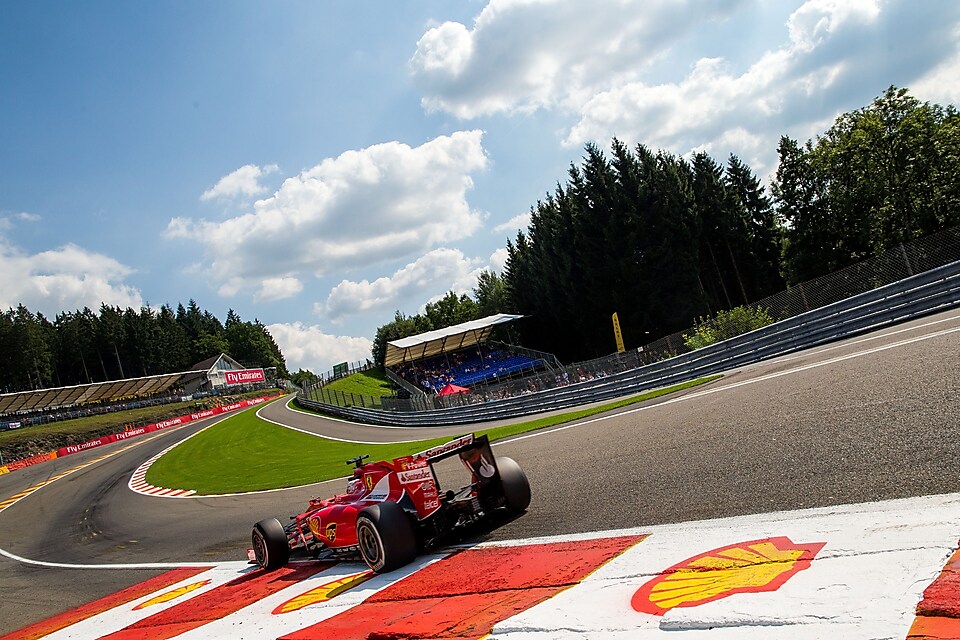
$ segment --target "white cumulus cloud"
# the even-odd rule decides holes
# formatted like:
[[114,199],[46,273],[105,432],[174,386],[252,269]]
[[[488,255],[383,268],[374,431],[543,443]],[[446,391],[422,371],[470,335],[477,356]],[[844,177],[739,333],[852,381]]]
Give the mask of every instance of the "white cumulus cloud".
[[133,273],[132,269],[105,255],[89,251],[73,244],[32,254],[23,251],[0,238],[0,310],[23,305],[33,312],[40,312],[52,320],[58,313],[89,307],[95,311],[103,303],[112,306],[138,308],[144,303],[139,290],[123,281]]
[[279,171],[279,167],[275,164],[260,167],[249,163],[223,177],[211,188],[201,194],[200,199],[204,201],[219,199],[229,199],[241,196],[246,197],[251,197],[262,194],[267,188],[260,184],[260,178]]
[[265,283],[285,278],[301,279],[409,258],[440,244],[468,237],[482,225],[482,214],[469,206],[465,195],[473,186],[472,174],[487,168],[488,161],[482,145],[482,131],[474,130],[440,136],[415,148],[399,142],[384,143],[331,158],[286,180],[272,196],[256,202],[251,212],[222,221],[173,218],[166,229],[167,237],[192,239],[204,244],[207,270],[222,292],[237,293],[243,290],[265,291]]
[[469,259],[459,250],[443,248],[431,251],[388,276],[371,281],[367,280],[354,281],[344,280],[332,289],[325,302],[315,309],[334,321],[339,321],[348,316],[375,310],[392,311],[414,300],[418,304],[441,297],[451,289],[459,294],[469,291],[476,283],[478,271],[481,267],[481,261]]
[[284,355],[288,371],[294,372],[304,369],[320,375],[332,370],[334,364],[345,362],[364,362],[371,357],[372,342],[369,338],[332,335],[324,332],[321,328],[315,325],[306,325],[300,322],[271,324],[266,327]]
[[527,212],[519,214],[507,221],[494,227],[493,232],[498,234],[505,233],[512,239],[516,236],[516,231],[525,230],[529,227],[531,214],[528,210]]
[[[956,101],[960,6],[955,0],[808,0],[791,6],[753,1],[665,0],[608,0],[592,3],[563,2],[559,0],[490,0],[471,25],[447,22],[424,32],[410,61],[411,73],[423,91],[423,107],[465,118],[548,109],[571,119],[562,143],[572,149],[592,140],[606,146],[613,137],[682,155],[701,148],[722,159],[734,152],[761,175],[774,169],[777,139],[786,134],[803,140],[822,132],[840,113],[862,107],[892,84],[907,88],[920,100]],[[737,25],[724,39],[715,34],[730,24]],[[742,47],[731,36],[752,44]],[[743,33],[754,24],[758,31]]]
[[457,22],[446,22],[424,32],[410,61],[411,72],[424,91],[423,104],[429,110],[444,110],[465,119],[499,112],[527,112],[557,106],[574,107],[587,97],[617,84],[633,80],[653,63],[678,38],[701,24],[724,18],[739,5],[746,4],[741,0],[620,0],[601,2],[568,2],[561,0],[490,0],[470,28]]
[[286,299],[298,295],[303,289],[303,285],[301,281],[294,277],[281,277],[279,278],[268,278],[263,281],[259,290],[255,296],[255,300],[265,301]]

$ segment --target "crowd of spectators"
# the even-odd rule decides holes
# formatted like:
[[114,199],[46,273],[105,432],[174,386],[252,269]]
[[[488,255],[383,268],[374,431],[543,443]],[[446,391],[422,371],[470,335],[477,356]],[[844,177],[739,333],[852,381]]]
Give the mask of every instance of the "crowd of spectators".
[[437,394],[450,384],[465,387],[505,376],[525,368],[531,368],[539,362],[525,356],[514,355],[504,350],[495,349],[483,351],[477,348],[448,353],[428,359],[406,364],[398,368],[396,372],[407,381],[429,393]]

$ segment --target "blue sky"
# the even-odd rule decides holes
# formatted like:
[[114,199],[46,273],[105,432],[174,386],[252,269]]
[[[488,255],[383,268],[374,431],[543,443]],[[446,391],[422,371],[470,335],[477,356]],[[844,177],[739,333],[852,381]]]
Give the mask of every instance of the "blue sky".
[[319,2],[183,2],[5,2],[0,30],[0,308],[23,304],[52,318],[60,311],[111,304],[123,307],[185,303],[191,299],[223,320],[229,308],[267,325],[293,369],[329,370],[335,362],[365,360],[377,327],[391,320],[396,309],[411,315],[449,290],[470,292],[481,269],[502,270],[506,241],[524,227],[531,205],[555,188],[590,140],[607,149],[612,138],[684,155],[703,148],[721,162],[734,152],[765,179],[775,170],[777,141],[784,134],[804,141],[824,131],[838,114],[867,105],[891,84],[908,88],[915,97],[944,105],[960,103],[960,4],[953,0],[669,0],[570,2],[547,0]]

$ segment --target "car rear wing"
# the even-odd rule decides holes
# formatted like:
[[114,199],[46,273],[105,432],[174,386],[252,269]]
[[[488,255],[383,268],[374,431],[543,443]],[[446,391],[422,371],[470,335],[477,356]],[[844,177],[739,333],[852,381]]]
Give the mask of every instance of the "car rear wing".
[[492,452],[487,435],[476,436],[472,433],[454,439],[444,444],[412,455],[412,462],[421,464],[425,462],[431,466],[436,462],[457,455],[463,464],[473,475],[473,482],[478,483],[480,487],[485,487],[491,483],[499,481],[499,473],[495,457]]
[[461,436],[441,445],[413,454],[412,459],[416,460],[425,458],[428,462],[432,463],[452,456],[465,450],[479,448],[485,446],[489,448],[488,438],[485,434],[477,438],[473,433]]

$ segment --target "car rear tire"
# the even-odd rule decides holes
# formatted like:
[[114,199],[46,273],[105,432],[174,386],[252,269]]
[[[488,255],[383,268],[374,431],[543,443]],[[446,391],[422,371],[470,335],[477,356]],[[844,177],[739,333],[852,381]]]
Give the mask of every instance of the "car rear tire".
[[413,561],[416,556],[417,546],[415,532],[410,518],[398,504],[389,501],[366,508],[358,514],[356,524],[357,539],[362,559],[374,572],[385,573],[406,565]]
[[496,461],[503,488],[507,509],[512,514],[517,514],[525,511],[529,504],[531,499],[530,485],[524,472],[518,463],[511,458],[497,456]]
[[279,521],[275,518],[267,518],[255,524],[252,533],[252,543],[256,561],[263,569],[270,570],[278,568],[286,564],[289,559],[290,552],[287,535]]

